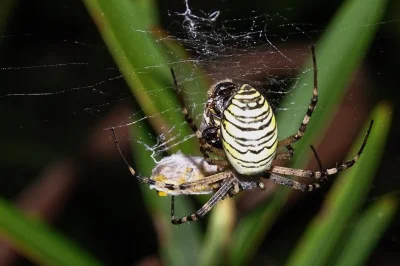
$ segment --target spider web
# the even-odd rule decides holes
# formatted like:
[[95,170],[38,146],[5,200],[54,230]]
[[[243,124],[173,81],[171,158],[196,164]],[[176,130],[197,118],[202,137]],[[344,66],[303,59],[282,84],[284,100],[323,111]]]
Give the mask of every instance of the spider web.
[[[166,30],[170,34],[166,39],[170,38],[178,41],[191,55],[189,59],[182,61],[169,61],[170,66],[179,70],[181,64],[187,62],[194,65],[196,69],[201,69],[206,79],[212,83],[227,78],[243,84],[248,83],[264,92],[276,112],[283,111],[291,107],[278,107],[278,102],[298,86],[297,82],[301,75],[300,71],[301,59],[295,58],[288,54],[285,45],[288,41],[294,39],[298,36],[306,37],[310,42],[299,45],[300,55],[294,55],[301,57],[309,55],[309,44],[313,43],[314,37],[319,31],[315,30],[315,26],[311,26],[312,30],[307,30],[305,25],[298,25],[294,23],[289,23],[282,14],[259,14],[255,12],[243,18],[229,18],[229,12],[216,11],[207,13],[200,10],[194,11],[185,0],[185,12],[170,12],[169,16],[174,20]],[[187,101],[195,103],[188,106],[189,111],[196,121],[197,126],[201,123],[202,113],[206,99],[206,91],[199,84],[199,78],[194,70],[188,77],[177,75],[178,82]],[[152,151],[152,157],[155,161],[158,155],[181,143],[186,141],[195,135],[183,135],[181,131],[182,126],[187,127],[186,123],[172,128],[167,132],[168,138],[163,134],[158,135],[156,139],[157,145],[147,146],[148,150]],[[156,115],[167,115],[171,112],[180,112],[180,108],[175,110],[166,110],[162,113]],[[118,126],[127,126],[137,122],[140,118],[124,123]],[[273,32],[278,28],[285,28],[282,36]],[[203,96],[201,102],[195,102],[199,95]],[[191,84],[189,90],[184,86],[187,81]],[[299,117],[299,123],[303,117]]]
[[[293,107],[287,106],[277,108],[279,100],[305,84],[298,84],[300,67],[304,58],[309,57],[309,46],[322,31],[317,26],[289,21],[290,9],[285,10],[281,13],[268,14],[253,12],[249,15],[239,17],[225,9],[208,13],[192,8],[186,0],[184,12],[169,11],[168,15],[170,19],[166,27],[167,37],[160,37],[157,41],[158,45],[169,39],[177,40],[191,56],[186,60],[167,58],[169,65],[179,72],[182,64],[188,63],[203,71],[205,77],[210,83],[226,78],[230,78],[240,83],[247,83],[265,92],[271,105],[275,107],[275,112],[282,112]],[[61,76],[64,71],[73,72],[85,72],[88,68],[97,73],[84,80],[74,81],[64,77],[65,83],[57,84],[57,77],[44,77],[42,84],[34,87],[28,87],[16,80],[13,81],[14,87],[6,92],[1,92],[0,99],[3,103],[4,113],[11,110],[11,105],[28,104],[54,105],[54,110],[65,108],[70,115],[64,122],[74,127],[74,123],[66,120],[77,119],[75,127],[82,117],[86,117],[88,121],[98,121],[117,105],[134,102],[133,95],[125,90],[125,78],[117,67],[112,66],[112,62],[106,62],[103,66],[80,55],[72,58],[67,62],[60,62],[54,57],[46,58],[43,54],[42,61],[32,65],[25,65],[24,61],[0,67],[0,78],[5,79],[12,73],[15,79],[20,79],[25,75],[46,75],[40,71],[50,69]],[[200,81],[197,70],[188,75],[177,75],[178,82],[184,90],[184,94],[189,102],[194,102],[187,107],[195,119],[198,126],[201,121],[201,115],[206,99],[206,91],[199,85]],[[182,130],[187,124],[183,123],[164,130],[168,134],[150,135],[157,142],[154,146],[138,138],[133,140],[145,146],[151,153],[151,157],[156,161],[157,156],[190,139],[193,135],[183,135]],[[119,118],[119,122],[103,128],[114,127],[120,128],[145,123],[150,119],[159,118],[166,120],[181,109],[168,109],[147,116],[137,108],[128,114]],[[79,41],[64,39],[61,45],[77,47],[76,49],[102,56],[108,53],[107,48],[101,45]],[[4,122],[8,128],[20,129],[37,126],[32,121],[28,122],[26,117]],[[17,35],[3,35],[0,40],[18,38],[23,42],[24,38],[43,41],[43,37],[32,34]],[[33,121],[43,125],[52,120],[62,122],[57,118],[47,113]],[[151,74],[154,69],[165,66],[154,65],[145,69],[135,69],[139,73]],[[162,97],[159,90],[145,90],[154,98]],[[65,106],[65,102],[74,102],[73,106]],[[185,83],[191,83],[190,90],[185,87]],[[295,45],[298,39],[307,40]],[[154,32],[143,32],[143,34],[154,34]],[[299,123],[303,117],[298,117]],[[162,89],[170,90],[172,87]]]

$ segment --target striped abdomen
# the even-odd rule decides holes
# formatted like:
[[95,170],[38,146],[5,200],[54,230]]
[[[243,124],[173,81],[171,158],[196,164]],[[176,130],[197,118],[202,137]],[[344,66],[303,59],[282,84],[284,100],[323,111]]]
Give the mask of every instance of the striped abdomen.
[[228,160],[237,172],[244,175],[252,175],[259,174],[269,169],[274,159],[277,147],[277,127],[274,114],[266,99],[255,89],[245,83],[227,104],[222,116],[221,127],[222,143]]

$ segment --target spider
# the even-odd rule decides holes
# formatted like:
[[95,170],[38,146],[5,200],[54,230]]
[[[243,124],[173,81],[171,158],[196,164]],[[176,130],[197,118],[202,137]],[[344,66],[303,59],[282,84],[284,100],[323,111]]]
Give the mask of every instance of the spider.
[[[327,181],[329,176],[334,175],[353,166],[360,156],[367,142],[373,123],[371,122],[363,142],[357,154],[352,160],[346,161],[336,167],[324,170],[313,147],[312,148],[320,167],[319,171],[315,171],[277,166],[272,166],[272,162],[277,159],[290,159],[294,153],[293,144],[301,139],[305,132],[318,100],[317,67],[314,44],[311,48],[313,66],[314,80],[313,93],[310,104],[297,133],[282,140],[278,141],[277,124],[272,110],[267,100],[258,90],[247,84],[237,84],[228,79],[223,80],[211,86],[203,115],[203,119],[199,130],[188,112],[173,69],[171,71],[175,89],[185,120],[199,141],[200,149],[208,166],[218,167],[209,175],[200,172],[194,179],[184,178],[184,174],[176,174],[167,171],[161,178],[149,178],[138,175],[122,155],[132,175],[140,181],[148,184],[160,192],[172,195],[171,204],[171,224],[180,224],[200,219],[204,216],[220,201],[228,196],[233,196],[244,190],[257,188],[264,189],[261,177],[279,184],[303,191],[311,191],[320,187],[323,182]],[[177,219],[174,214],[174,195],[187,194],[198,194],[200,193],[213,193],[210,199],[198,210],[193,214]],[[292,176],[312,178],[316,180],[310,184],[302,183],[283,176]],[[182,165],[191,171],[201,171],[198,166],[183,161]],[[112,131],[114,141],[120,153],[122,154],[113,130]],[[286,148],[286,151],[278,150],[278,148]],[[165,167],[165,163],[161,163],[161,168]]]

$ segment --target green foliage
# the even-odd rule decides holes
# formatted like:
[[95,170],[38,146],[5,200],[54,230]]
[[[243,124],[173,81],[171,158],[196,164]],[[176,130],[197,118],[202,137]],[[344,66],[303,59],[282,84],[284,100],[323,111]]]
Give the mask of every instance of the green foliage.
[[[356,69],[362,57],[367,51],[376,31],[376,26],[366,27],[364,25],[377,25],[383,12],[385,1],[371,1],[349,0],[344,3],[328,27],[328,29],[316,46],[316,53],[318,68],[319,106],[323,106],[322,110],[317,107],[307,129],[307,133],[295,147],[296,151],[292,166],[296,168],[304,167],[309,158],[309,144],[318,145],[319,138],[324,135],[325,126],[329,123],[330,119],[335,113],[338,105],[343,97],[346,86],[352,74]],[[265,234],[271,226],[285,203],[290,192],[290,189],[282,189],[277,192],[273,199],[262,208],[247,217],[240,222],[232,243],[231,265],[243,265],[257,249]],[[289,106],[293,101],[297,104],[291,108],[278,114],[278,120],[279,130],[284,137],[297,131],[298,124],[292,122],[301,119],[309,103],[312,92],[313,75],[312,71],[307,71],[296,84],[308,84],[305,88],[300,87],[295,89],[293,94],[284,99],[283,106]],[[311,70],[311,54],[305,69]],[[304,108],[304,112],[298,112],[299,108]],[[372,159],[379,162],[379,156]],[[298,114],[302,114],[297,120]]]
[[369,254],[376,245],[388,225],[392,219],[397,209],[398,205],[397,199],[390,195],[388,195],[383,197],[371,205],[366,211],[362,213],[346,239],[346,245],[340,249],[340,254],[336,259],[335,265],[340,266],[353,265],[351,266],[364,265],[367,259]]
[[[156,27],[155,18],[148,12],[154,9],[151,1],[86,0],[85,3],[96,23],[115,60],[120,67],[124,76],[143,112],[149,116],[178,106],[174,91],[164,90],[172,85],[172,79],[167,61],[160,46],[156,45],[154,37],[147,33]],[[200,247],[200,234],[199,225],[188,227],[170,227],[169,198],[159,198],[154,192],[144,187],[143,194],[147,205],[163,234],[160,247],[163,259],[171,265],[190,265],[197,261],[196,255]],[[132,141],[132,147],[135,153],[144,155],[136,157],[135,164],[139,172],[145,175],[149,175],[155,163],[150,159],[150,153],[142,146]],[[172,113],[167,122],[158,118],[149,120],[157,134],[163,133],[160,128],[170,128],[174,125],[183,123],[183,117],[180,112]],[[150,138],[144,124],[137,123],[131,130],[131,136],[136,139],[140,139],[148,145],[154,145],[154,139]],[[186,199],[179,197],[178,202],[179,210],[191,214],[194,210]],[[189,153],[194,151],[196,146],[195,140],[190,140],[179,146],[179,150]],[[152,66],[159,66],[148,73],[144,73],[136,70],[145,69]],[[159,91],[156,97],[151,98],[150,89]],[[191,130],[187,127],[181,134],[189,135]],[[166,43],[166,47],[175,48],[174,44]]]
[[[377,106],[371,116],[376,122],[364,153],[355,167],[340,176],[328,196],[321,211],[310,224],[301,240],[288,260],[287,265],[325,265],[328,261],[338,265],[360,265],[364,262],[391,219],[397,207],[396,199],[385,197],[373,204],[366,211],[360,212],[380,160],[390,125],[390,108],[386,103]],[[85,4],[141,109],[148,116],[170,109],[178,109],[178,104],[173,90],[168,90],[172,83],[169,71],[168,57],[185,58],[185,51],[175,43],[168,41],[161,46],[156,44],[155,39],[149,32],[157,27],[156,8],[153,1],[103,0],[84,0]],[[271,201],[267,202],[242,219],[235,226],[233,202],[228,200],[212,211],[210,221],[203,237],[199,222],[181,226],[172,226],[169,221],[169,198],[159,197],[143,185],[143,193],[147,207],[162,235],[159,241],[162,259],[166,265],[193,265],[200,261],[202,265],[221,265],[221,253],[228,254],[228,264],[233,265],[245,265],[253,256],[287,200],[290,190],[285,188],[279,190]],[[292,166],[303,167],[308,159],[308,143],[316,144],[343,97],[345,87],[368,49],[373,38],[387,1],[359,0],[348,0],[340,8],[316,47],[319,70],[319,86],[320,92],[319,105],[324,107],[316,112],[302,141],[296,145],[296,157]],[[24,254],[36,262],[48,265],[102,265],[83,251],[38,221],[26,218],[6,202],[0,200],[0,232],[16,245]],[[312,71],[308,62],[298,84],[309,84],[296,87],[293,94],[285,99],[283,106],[295,101],[295,106],[277,116],[281,135],[291,135],[298,127],[296,114],[300,108],[307,108],[312,92]],[[144,123],[131,126],[132,138],[140,139],[148,145],[155,144],[149,134],[152,130],[158,134],[163,133],[174,125],[183,123],[183,116],[178,112],[170,115],[168,121],[158,117],[149,118],[151,129]],[[133,142],[132,147],[136,154],[135,164],[140,173],[148,176],[154,166],[149,153],[143,146]],[[197,145],[196,140],[190,140],[175,148],[187,153],[195,154]],[[180,213],[191,214],[195,210],[183,196],[178,201]],[[182,75],[193,71],[190,65],[186,65],[180,69]],[[158,97],[152,97],[148,90],[159,90]],[[352,220],[356,224],[348,231],[345,227]],[[181,134],[191,134],[190,129],[186,127]],[[146,69],[158,65],[145,73],[135,70]],[[201,79],[197,86],[204,87],[205,82]],[[347,239],[346,245],[339,245],[342,239]],[[354,143],[354,149],[358,149],[360,141]],[[363,237],[368,233],[373,234],[371,238]],[[340,254],[333,260],[331,254]],[[362,130],[360,138],[364,135]]]
[[4,0],[0,2],[0,37],[3,30],[6,25],[7,20],[10,13],[15,4],[15,1],[13,0]]
[[[350,219],[359,213],[360,209],[365,202],[366,196],[372,184],[373,179],[380,161],[376,158],[380,158],[383,152],[391,122],[391,108],[384,103],[377,106],[372,115],[375,120],[375,126],[370,135],[367,146],[359,160],[352,168],[340,175],[333,187],[330,191],[320,212],[310,224],[305,232],[303,237],[289,259],[287,265],[327,265],[327,262],[336,249],[347,248],[348,242],[344,245],[338,245],[341,237]],[[365,131],[361,134],[353,147],[351,154],[355,154],[361,145],[367,127],[365,127]],[[386,213],[395,211],[395,203],[387,206],[380,204],[377,208],[381,208]],[[363,253],[359,246],[355,251]]]
[[9,241],[23,254],[35,262],[42,265],[47,265],[62,266],[66,265],[71,266],[75,265],[90,266],[98,266],[103,264],[92,257],[74,243],[48,227],[45,223],[31,217],[28,217],[19,210],[4,200],[0,199],[0,235]]

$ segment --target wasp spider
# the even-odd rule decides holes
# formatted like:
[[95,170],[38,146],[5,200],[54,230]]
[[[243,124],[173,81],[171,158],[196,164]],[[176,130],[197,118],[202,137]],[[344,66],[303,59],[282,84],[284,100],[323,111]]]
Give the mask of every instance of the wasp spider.
[[[233,196],[241,191],[256,188],[265,189],[260,178],[264,178],[285,186],[304,191],[311,191],[327,180],[328,177],[353,166],[360,156],[365,146],[374,121],[372,121],[359,151],[353,159],[345,162],[334,168],[324,170],[320,164],[320,171],[297,169],[271,165],[275,159],[290,159],[294,154],[293,144],[302,138],[318,101],[317,68],[314,46],[311,47],[314,75],[314,84],[313,93],[310,104],[297,133],[278,142],[277,124],[272,110],[267,100],[258,90],[247,84],[237,84],[228,79],[220,81],[211,87],[208,93],[208,98],[203,115],[203,120],[199,130],[184,104],[184,100],[173,70],[171,70],[175,88],[186,121],[198,139],[201,151],[208,166],[214,166],[211,172],[201,172],[201,167],[185,162],[181,163],[186,170],[175,174],[171,171],[164,172],[161,176],[153,173],[152,178],[147,178],[138,174],[127,164],[132,174],[140,181],[148,184],[159,191],[159,193],[172,195],[171,206],[171,223],[180,224],[190,221],[195,221],[207,214],[218,202],[228,196]],[[174,217],[174,195],[185,194],[198,194],[200,193],[213,193],[212,197],[198,210],[193,214],[180,218]],[[316,181],[307,184],[292,180],[283,176],[292,176],[312,178]],[[191,171],[195,171],[193,179],[187,178]],[[119,149],[117,139],[112,131],[116,145]],[[165,167],[166,163],[161,163],[160,168]]]

